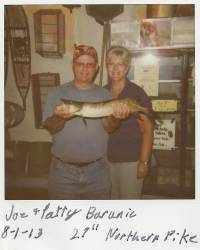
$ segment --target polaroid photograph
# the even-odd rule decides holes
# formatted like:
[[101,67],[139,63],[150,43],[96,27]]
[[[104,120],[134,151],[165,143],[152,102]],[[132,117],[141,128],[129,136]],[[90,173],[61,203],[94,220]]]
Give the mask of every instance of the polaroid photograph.
[[[0,4],[1,28],[1,80],[2,84],[1,99],[1,140],[0,231],[0,250],[94,250],[169,249],[173,250],[182,249],[200,250],[199,187],[199,112],[199,68],[199,43],[196,31],[200,24],[200,5],[195,1],[185,4],[181,2],[152,4],[148,2],[141,3],[123,2],[64,2],[58,3],[51,1],[4,1]],[[154,8],[152,17],[148,10]]]

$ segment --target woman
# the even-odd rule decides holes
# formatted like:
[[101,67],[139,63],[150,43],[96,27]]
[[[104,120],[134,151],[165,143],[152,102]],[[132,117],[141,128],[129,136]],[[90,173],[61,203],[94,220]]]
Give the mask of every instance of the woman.
[[[140,199],[142,190],[143,178],[147,175],[152,144],[153,125],[149,119],[145,115],[141,114],[139,119],[138,119],[130,115],[128,119],[121,120],[121,126],[115,132],[110,134],[108,146],[108,159],[110,163],[112,182],[112,199]],[[150,99],[143,90],[143,89],[127,79],[127,75],[130,62],[130,58],[128,50],[126,48],[119,46],[112,46],[107,53],[106,60],[109,82],[106,87],[111,93],[114,98],[134,97],[138,99],[142,105],[150,109],[151,109],[151,104]]]

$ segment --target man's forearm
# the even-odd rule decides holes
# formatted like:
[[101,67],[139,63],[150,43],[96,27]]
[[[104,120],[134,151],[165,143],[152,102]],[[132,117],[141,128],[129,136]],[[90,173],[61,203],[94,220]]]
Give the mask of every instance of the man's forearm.
[[62,129],[63,129],[64,125],[66,120],[54,114],[52,116],[47,118],[43,124],[43,127],[47,129],[51,134],[55,134],[56,133]]
[[118,128],[119,128],[121,124],[120,120],[114,117],[115,116],[110,116],[108,117],[102,118],[102,121],[104,129],[109,133],[115,132],[114,131]]

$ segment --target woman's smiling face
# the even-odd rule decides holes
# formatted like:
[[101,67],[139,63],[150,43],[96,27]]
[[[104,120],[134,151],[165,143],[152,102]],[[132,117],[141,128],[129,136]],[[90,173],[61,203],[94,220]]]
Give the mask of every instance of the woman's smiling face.
[[126,79],[128,71],[128,67],[127,63],[125,63],[122,57],[117,55],[111,55],[107,60],[107,70],[109,78],[114,81],[118,81]]

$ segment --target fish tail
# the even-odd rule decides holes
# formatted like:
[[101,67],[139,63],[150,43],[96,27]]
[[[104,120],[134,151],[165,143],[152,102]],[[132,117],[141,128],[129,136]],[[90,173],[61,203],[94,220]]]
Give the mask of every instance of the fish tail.
[[150,111],[147,115],[150,120],[154,126],[155,128],[162,124],[163,123],[160,117],[157,113],[152,110],[150,110]]
[[142,114],[143,114],[147,116],[152,123],[154,127],[158,127],[157,126],[162,124],[162,121],[160,117],[157,113],[152,110],[145,109],[147,110],[140,111],[136,114],[134,115],[137,119],[142,120],[141,116],[139,115]]

